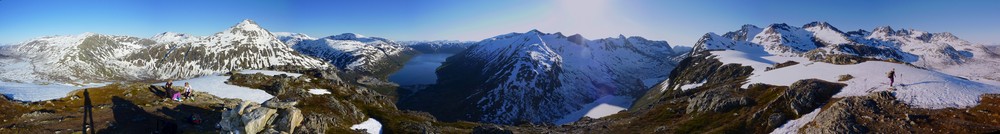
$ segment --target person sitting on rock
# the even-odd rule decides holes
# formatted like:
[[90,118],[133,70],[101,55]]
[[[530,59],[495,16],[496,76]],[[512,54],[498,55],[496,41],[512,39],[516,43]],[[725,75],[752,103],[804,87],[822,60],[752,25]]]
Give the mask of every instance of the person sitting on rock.
[[165,92],[169,95],[172,95],[173,94],[172,85],[173,85],[173,81],[172,80],[168,80],[164,86],[164,88]]
[[164,88],[169,89],[172,87],[173,83],[173,81],[172,80],[168,80],[165,85]]
[[185,82],[185,84],[184,88],[182,92],[183,93],[182,95],[186,98],[193,98],[194,95],[193,90],[189,83],[187,82]]
[[182,98],[181,92],[177,92],[173,94],[171,98],[172,99],[178,101],[183,101]]
[[[170,99],[178,101],[182,101],[183,93],[186,91],[176,91],[171,88],[167,88],[168,91],[166,92],[170,95]],[[172,85],[172,80],[167,82],[168,85]],[[183,90],[185,89],[180,89]]]

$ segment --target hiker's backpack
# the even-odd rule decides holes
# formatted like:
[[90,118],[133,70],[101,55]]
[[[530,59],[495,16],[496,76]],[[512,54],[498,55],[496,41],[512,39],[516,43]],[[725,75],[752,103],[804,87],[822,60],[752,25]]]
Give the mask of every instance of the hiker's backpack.
[[192,114],[191,117],[191,122],[194,124],[198,124],[202,123],[202,120],[198,114]]

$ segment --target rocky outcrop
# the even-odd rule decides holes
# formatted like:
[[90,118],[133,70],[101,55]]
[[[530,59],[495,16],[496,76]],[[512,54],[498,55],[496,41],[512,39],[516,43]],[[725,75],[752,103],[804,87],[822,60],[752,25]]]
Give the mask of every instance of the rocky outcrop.
[[985,94],[981,96],[980,104],[973,107],[958,109],[959,108],[932,109],[914,108],[905,103],[898,101],[894,93],[889,91],[881,91],[864,96],[846,97],[826,107],[809,123],[800,130],[805,133],[990,133],[1000,132],[1000,115],[996,114],[1000,109],[1000,94]]
[[[664,101],[671,96],[683,96],[692,95],[703,98],[722,97],[726,95],[699,94],[703,96],[691,94],[703,91],[698,88],[704,89],[711,88],[710,92],[742,92],[737,90],[746,77],[753,71],[753,68],[736,64],[723,64],[706,51],[701,52],[693,53],[690,57],[680,61],[675,69],[671,71],[667,81],[661,82],[661,84],[655,86],[642,97],[638,99],[630,109],[645,108],[651,107],[655,103]],[[691,90],[680,89],[682,85],[694,84],[702,82],[702,86]],[[731,100],[724,100],[720,98],[719,101],[736,102],[733,104],[749,104],[749,101]],[[708,105],[695,104],[699,106],[706,106]],[[713,91],[715,90],[728,90],[726,91]]]
[[756,102],[750,98],[725,90],[728,89],[739,89],[734,87],[728,86],[730,87],[722,87],[715,89],[710,89],[704,92],[697,93],[692,97],[688,99],[687,113],[698,112],[705,112],[709,111],[714,112],[724,112],[744,106],[754,105]]
[[269,70],[282,71],[286,72],[297,73],[325,80],[329,80],[337,84],[343,84],[341,79],[338,73],[340,73],[336,67],[318,68],[309,68],[300,66],[288,65],[280,65],[276,66],[271,66],[266,69]]
[[787,104],[789,108],[793,109],[793,113],[797,115],[803,115],[810,112],[826,103],[832,96],[840,91],[846,85],[837,83],[826,82],[818,79],[807,79],[798,81],[792,84],[789,89],[785,91],[780,98],[788,99]]
[[[897,127],[893,126],[889,126],[880,129],[888,129],[892,128],[902,130],[893,132],[905,132],[905,128],[910,127],[908,123],[888,122],[893,121],[884,116],[879,116],[876,114],[883,112],[883,107],[880,107],[880,103],[883,106],[890,103],[896,103],[894,95],[890,92],[879,92],[863,97],[849,97],[835,103],[815,117],[814,121],[808,124],[810,125],[802,130],[806,133],[865,133],[871,131],[868,127],[861,125],[861,121],[872,121],[879,120],[883,123],[892,124],[897,124],[902,125]],[[853,113],[867,113],[863,115]],[[875,116],[868,116],[870,115],[877,115]]]
[[285,102],[275,99],[271,99],[263,105],[258,104],[254,102],[244,101],[235,107],[222,113],[222,120],[218,123],[218,127],[224,132],[243,133],[253,134],[261,132],[274,133],[293,133],[296,127],[300,125],[303,120],[303,116],[300,110],[294,107],[296,102]]
[[503,128],[496,125],[481,125],[483,126],[478,126],[474,128],[472,133],[475,134],[512,134],[514,133],[510,130],[507,130]]

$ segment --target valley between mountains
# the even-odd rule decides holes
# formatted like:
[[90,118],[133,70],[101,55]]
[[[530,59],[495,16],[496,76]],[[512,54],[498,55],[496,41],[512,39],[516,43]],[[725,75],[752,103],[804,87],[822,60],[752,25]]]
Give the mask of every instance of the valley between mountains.
[[[1000,131],[1000,47],[970,43],[950,33],[883,27],[845,31],[825,22],[812,22],[800,26],[780,23],[765,26],[745,25],[726,33],[705,33],[696,44],[680,45],[636,36],[596,37],[532,29],[498,35],[477,41],[400,41],[352,33],[315,37],[300,33],[271,31],[249,18],[210,36],[192,36],[184,33],[166,32],[148,38],[91,33],[41,37],[0,48],[0,110],[0,133],[73,133],[85,130],[106,133],[180,132],[185,133],[993,133]],[[187,82],[193,90],[192,97],[177,101],[170,95]],[[898,75],[891,83],[885,75],[891,71]]]

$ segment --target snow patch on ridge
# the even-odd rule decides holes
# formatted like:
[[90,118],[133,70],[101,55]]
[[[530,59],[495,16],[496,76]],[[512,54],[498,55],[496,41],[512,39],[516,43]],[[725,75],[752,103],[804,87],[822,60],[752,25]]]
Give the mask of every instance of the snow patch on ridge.
[[325,89],[309,89],[308,92],[314,95],[319,95],[330,94],[332,93]]
[[0,94],[8,97],[13,100],[32,102],[49,100],[56,99],[68,96],[68,94],[76,90],[87,88],[99,87],[109,84],[107,83],[95,83],[78,86],[71,85],[65,84],[48,84],[44,85],[40,84],[24,83],[10,82],[6,82],[0,81]]
[[265,70],[243,70],[245,71],[240,71],[237,73],[244,74],[253,74],[260,73],[266,75],[274,76],[278,75],[283,74],[287,75],[291,77],[298,77],[302,75],[303,74],[296,73],[292,73],[279,71]]
[[562,119],[557,120],[552,123],[559,125],[571,123],[576,121],[585,116],[592,118],[600,118],[614,114],[627,109],[631,104],[634,99],[632,97],[622,96],[604,96],[588,104],[584,105],[584,108],[574,112],[568,114],[562,117]]
[[361,129],[365,129],[367,133],[372,134],[380,134],[382,133],[381,128],[382,128],[382,124],[380,122],[373,118],[368,118],[367,120],[361,123],[353,125],[349,128],[356,130]]
[[806,124],[813,121],[814,119],[822,109],[823,108],[817,108],[811,112],[801,116],[800,118],[788,121],[788,122],[772,131],[771,134],[799,134],[798,130],[804,126]]

